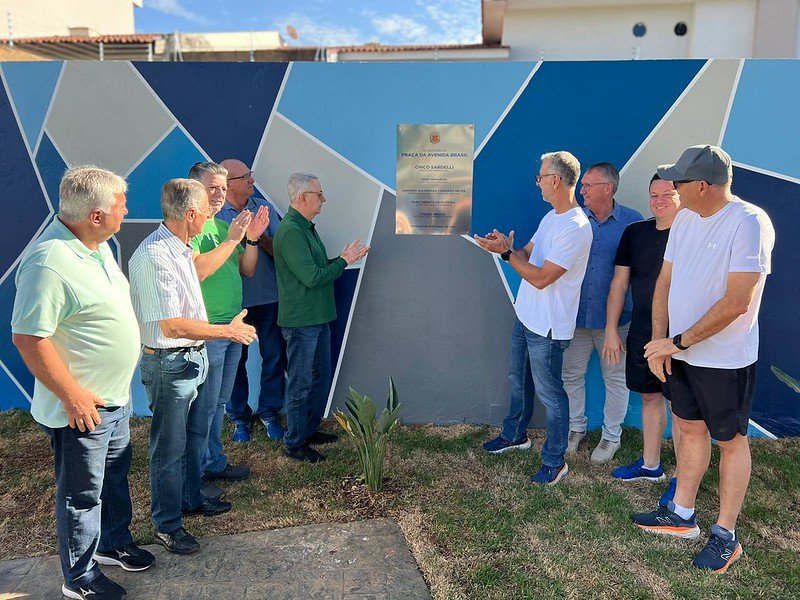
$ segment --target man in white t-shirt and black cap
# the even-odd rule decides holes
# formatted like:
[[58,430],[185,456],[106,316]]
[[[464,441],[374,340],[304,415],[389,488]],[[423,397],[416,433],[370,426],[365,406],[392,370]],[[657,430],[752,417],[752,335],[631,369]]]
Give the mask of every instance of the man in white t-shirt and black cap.
[[482,445],[487,452],[498,454],[511,450],[524,450],[531,446],[526,430],[533,413],[534,392],[545,407],[547,415],[547,436],[541,451],[542,463],[540,470],[530,478],[533,483],[552,485],[561,480],[569,470],[564,458],[567,447],[569,428],[569,400],[563,386],[562,373],[563,354],[574,334],[582,281],[586,271],[593,234],[587,217],[576,201],[575,190],[580,172],[580,163],[570,152],[560,151],[542,154],[540,170],[535,179],[544,200],[554,207],[542,219],[533,237],[524,247],[513,250],[514,231],[507,236],[495,230],[484,237],[475,236],[476,241],[485,250],[499,254],[522,278],[515,304],[516,319],[511,339],[509,374],[511,381],[511,395],[509,411],[499,436]]
[[633,515],[634,522],[645,531],[692,539],[700,535],[694,508],[697,490],[710,462],[712,437],[720,448],[719,486],[720,510],[705,547],[692,561],[696,567],[723,574],[743,553],[735,527],[750,477],[751,459],[747,434],[755,381],[755,365],[758,354],[758,313],[766,278],[770,271],[775,232],[765,211],[731,194],[732,169],[730,156],[718,147],[707,145],[687,148],[675,164],[658,167],[658,176],[673,181],[685,208],[675,217],[665,252],[663,266],[656,286],[653,304],[653,340],[646,345],[645,355],[654,374],[669,385],[673,411],[682,436],[678,461],[679,477],[673,501],[653,512]]

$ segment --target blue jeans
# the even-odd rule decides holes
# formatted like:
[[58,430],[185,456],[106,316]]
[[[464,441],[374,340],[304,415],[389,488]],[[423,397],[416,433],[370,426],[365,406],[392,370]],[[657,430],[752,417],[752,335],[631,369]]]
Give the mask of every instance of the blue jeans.
[[201,391],[209,370],[206,348],[174,352],[159,351],[155,354],[142,353],[140,366],[142,381],[147,393],[152,414],[149,449],[152,517],[156,528],[161,533],[170,533],[182,526],[182,509],[195,509],[204,501],[200,492],[202,471],[208,442],[208,420],[209,408],[196,400],[204,396]]
[[569,340],[553,340],[550,335],[543,337],[529,330],[517,318],[512,332],[509,368],[509,377],[511,381],[511,398],[509,414],[503,422],[502,437],[511,443],[524,437],[534,409],[534,393],[546,408],[546,440],[541,452],[543,465],[550,467],[560,467],[563,463],[568,441],[569,427],[569,400],[564,388],[562,378],[563,353],[569,345]]
[[132,516],[128,479],[132,453],[130,441],[129,419],[133,405],[129,403],[123,407],[109,408],[97,407],[102,422],[92,432],[64,427],[54,429],[39,425],[48,436],[53,450],[57,486],[56,497],[56,519],[60,559],[65,582],[72,587],[86,585],[100,575],[100,570],[93,557],[96,550],[109,551],[121,548],[133,541],[129,528]]
[[208,375],[201,393],[208,398],[198,399],[208,410],[208,424],[209,428],[207,450],[204,462],[204,472],[219,473],[223,471],[227,465],[227,458],[222,447],[222,430],[224,422],[225,408],[230,398],[242,352],[242,344],[226,340],[211,340],[207,341],[208,363]]
[[[284,405],[286,360],[286,349],[280,328],[277,324],[278,302],[269,304],[247,307],[248,313],[244,320],[256,329],[261,362],[260,390],[258,400],[257,416],[266,421],[277,420]],[[249,424],[253,413],[248,403],[249,385],[246,367],[249,347],[244,346],[239,364],[233,389],[227,407],[228,415],[235,424]]]
[[329,324],[298,327],[283,327],[282,332],[287,344],[288,370],[286,401],[287,430],[284,439],[285,448],[290,450],[300,447],[308,437],[317,431],[326,406],[332,378],[331,361],[331,341]]

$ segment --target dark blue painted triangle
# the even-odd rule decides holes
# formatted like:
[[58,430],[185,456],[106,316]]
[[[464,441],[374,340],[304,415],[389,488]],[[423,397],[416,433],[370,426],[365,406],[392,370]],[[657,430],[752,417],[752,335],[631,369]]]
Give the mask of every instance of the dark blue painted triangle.
[[53,209],[57,212],[59,204],[59,188],[61,179],[68,167],[46,133],[44,133],[37,152],[36,161],[41,178]]
[[278,63],[135,63],[133,64],[173,114],[212,159],[218,162],[227,158],[237,158],[251,166],[288,65]]
[[342,275],[334,283],[334,291],[337,314],[337,319],[330,324],[331,334],[331,361],[332,369],[335,370],[340,354],[343,349],[344,335],[352,304],[355,294],[355,290],[360,269],[346,269]]
[[29,148],[33,149],[42,127],[56,85],[62,68],[62,62],[41,61],[43,62],[9,62],[3,64],[3,72],[10,91],[21,123],[28,141]]
[[568,150],[578,158],[583,166],[602,161],[610,161],[620,168],[624,165],[706,62],[699,60],[682,61],[553,62],[543,63],[475,161],[473,199],[473,230],[477,232],[491,231],[495,227],[505,232],[515,230],[517,243],[522,246],[531,238],[540,219],[552,207],[543,201],[534,179],[539,167],[539,155],[553,150]]
[[[0,357],[4,365],[8,370],[27,391],[32,397],[34,380],[24,363],[19,353],[12,343],[11,322],[16,286],[14,280],[16,269],[14,269],[0,285]],[[14,392],[10,398],[6,398],[0,395],[0,409],[10,408],[16,406],[21,406],[29,408],[27,401],[17,388],[13,386]]]
[[49,215],[50,211],[37,177],[27,148],[12,111],[11,105],[4,88],[0,85],[0,139],[3,145],[3,167],[0,171],[0,187],[3,191],[4,201],[13,206],[24,207],[24,210],[7,210],[0,222],[0,238],[3,244],[3,251],[0,255],[0,276],[7,271]]

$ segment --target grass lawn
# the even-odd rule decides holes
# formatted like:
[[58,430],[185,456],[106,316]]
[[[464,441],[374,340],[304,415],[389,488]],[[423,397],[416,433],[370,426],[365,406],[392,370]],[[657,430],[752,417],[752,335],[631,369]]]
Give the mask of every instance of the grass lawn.
[[[225,486],[234,511],[213,519],[189,518],[186,527],[198,537],[333,521],[345,522],[380,515],[397,519],[435,598],[800,598],[800,439],[753,440],[753,475],[738,529],[746,554],[725,576],[700,573],[689,564],[706,537],[690,542],[641,534],[628,520],[632,511],[652,508],[664,487],[660,484],[623,484],[609,478],[613,466],[634,460],[642,451],[639,431],[625,430],[622,449],[609,467],[592,465],[588,453],[599,437],[596,432],[569,462],[571,473],[559,486],[541,488],[527,482],[540,463],[537,450],[493,456],[479,450],[479,444],[496,434],[493,428],[462,425],[447,427],[398,427],[388,456],[386,491],[372,498],[357,481],[357,457],[348,439],[323,449],[329,460],[319,465],[298,464],[282,456],[280,443],[268,441],[258,427],[252,443],[227,447],[232,462],[250,464],[254,474],[248,481]],[[26,412],[13,411],[0,414],[0,557],[6,559],[56,553],[53,508],[54,482],[49,444]],[[148,419],[133,419],[134,461],[130,479],[134,508],[133,533],[139,543],[153,543],[147,465]],[[714,450],[711,470],[703,482],[698,499],[699,523],[706,533],[716,516],[718,451]],[[543,432],[533,434],[534,448],[541,447]]]

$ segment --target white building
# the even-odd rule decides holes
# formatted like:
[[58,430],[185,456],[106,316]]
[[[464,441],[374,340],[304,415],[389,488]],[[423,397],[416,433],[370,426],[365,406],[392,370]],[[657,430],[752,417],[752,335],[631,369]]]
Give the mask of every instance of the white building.
[[510,60],[561,60],[612,59],[800,57],[800,0],[482,0],[483,42],[510,47]]
[[7,41],[9,37],[20,38],[51,36],[91,36],[111,34],[133,34],[135,30],[134,25],[134,7],[142,7],[142,0],[0,0],[0,36]]

